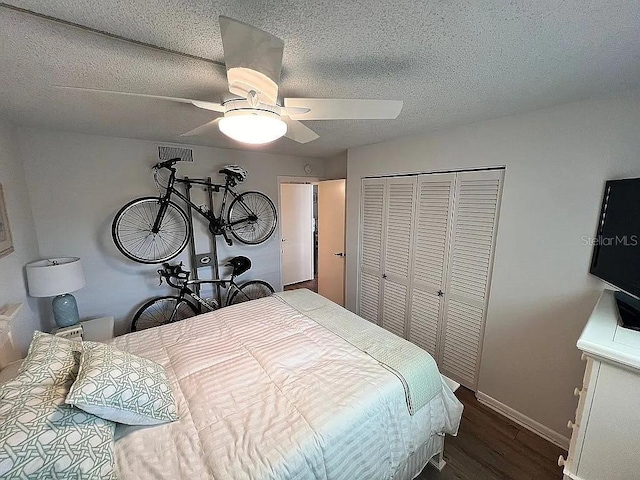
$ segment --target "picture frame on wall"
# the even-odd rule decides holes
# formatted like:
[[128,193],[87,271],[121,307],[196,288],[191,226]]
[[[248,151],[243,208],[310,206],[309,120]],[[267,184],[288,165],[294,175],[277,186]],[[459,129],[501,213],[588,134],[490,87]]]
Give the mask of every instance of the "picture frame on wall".
[[7,212],[6,204],[4,196],[3,185],[0,183],[0,258],[10,254],[14,251],[13,243],[9,223]]

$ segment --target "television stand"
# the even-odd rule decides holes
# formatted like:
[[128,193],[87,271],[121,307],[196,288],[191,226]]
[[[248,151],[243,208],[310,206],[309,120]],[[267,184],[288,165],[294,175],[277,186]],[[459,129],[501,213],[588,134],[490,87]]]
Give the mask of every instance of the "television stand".
[[621,291],[618,291],[614,294],[620,319],[623,327],[626,328],[640,331],[640,300],[637,299]]

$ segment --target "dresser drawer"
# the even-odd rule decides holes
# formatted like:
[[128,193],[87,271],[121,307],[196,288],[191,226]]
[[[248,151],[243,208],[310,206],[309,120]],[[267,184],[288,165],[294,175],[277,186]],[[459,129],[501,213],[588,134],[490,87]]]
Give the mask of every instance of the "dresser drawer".
[[568,427],[572,429],[570,444],[567,458],[564,462],[564,471],[565,475],[574,478],[579,462],[586,424],[588,417],[588,410],[592,400],[599,364],[598,362],[589,357],[583,356],[583,359],[586,361],[582,387],[578,387],[574,392],[578,397],[578,403],[576,411],[575,419],[569,420]]

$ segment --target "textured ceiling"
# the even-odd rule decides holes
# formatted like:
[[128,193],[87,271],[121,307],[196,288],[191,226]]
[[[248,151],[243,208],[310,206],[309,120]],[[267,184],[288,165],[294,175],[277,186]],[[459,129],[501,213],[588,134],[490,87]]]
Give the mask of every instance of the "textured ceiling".
[[[535,0],[419,1],[403,0],[355,1],[299,0],[295,1],[117,0],[102,3],[93,0],[10,0],[12,5],[125,37],[217,61],[223,61],[217,18],[221,13],[254,25],[285,39],[284,65],[280,93],[284,96],[404,99],[404,109],[396,121],[325,121],[307,122],[321,138],[303,146],[284,138],[260,150],[310,156],[329,156],[347,148],[414,133],[537,109],[640,85],[640,3],[636,0]],[[107,135],[234,148],[241,147],[218,133],[183,140],[178,135],[214,118],[216,114],[183,104],[54,90],[51,85],[71,85],[218,101],[226,86],[224,67],[139,46],[5,8],[0,8],[0,110],[18,124]]]

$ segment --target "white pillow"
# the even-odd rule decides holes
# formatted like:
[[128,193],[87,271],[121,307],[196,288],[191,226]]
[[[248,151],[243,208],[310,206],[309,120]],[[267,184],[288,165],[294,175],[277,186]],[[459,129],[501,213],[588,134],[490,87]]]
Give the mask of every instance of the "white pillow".
[[177,420],[175,401],[169,380],[163,367],[153,361],[119,350],[107,345],[93,342],[83,342],[83,348],[78,375],[65,402],[93,414],[112,421],[129,425],[154,425]]

